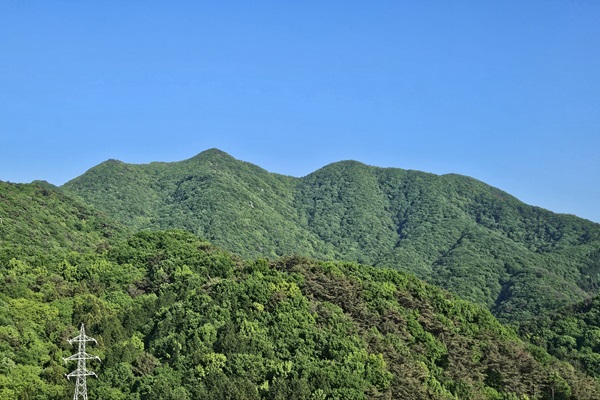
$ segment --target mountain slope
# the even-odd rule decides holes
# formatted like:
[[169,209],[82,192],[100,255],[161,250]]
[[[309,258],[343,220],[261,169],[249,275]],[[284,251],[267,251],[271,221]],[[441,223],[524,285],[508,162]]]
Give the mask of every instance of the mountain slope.
[[596,296],[580,303],[566,307],[547,315],[542,315],[519,328],[522,336],[556,356],[571,363],[593,377],[600,378],[600,297]]
[[38,255],[42,254],[46,257],[61,257],[70,251],[81,251],[106,247],[109,242],[123,239],[129,230],[123,225],[78,199],[68,195],[58,188],[46,182],[36,181],[30,184],[14,184],[0,181],[0,262],[5,262],[14,257],[21,258],[27,255]]
[[543,350],[524,344],[483,308],[459,299],[408,274],[396,270],[368,267],[353,263],[319,262],[300,257],[279,259],[269,262],[264,259],[243,261],[184,231],[142,232],[100,254],[73,254],[64,263],[34,267],[21,260],[0,267],[0,398],[64,399],[74,389],[64,376],[68,369],[62,360],[74,350],[66,341],[83,321],[89,335],[98,339],[98,345],[88,347],[88,352],[101,358],[103,363],[90,363],[90,368],[98,372],[99,380],[89,380],[89,391],[95,398],[155,400],[212,398],[259,399],[567,399],[596,399],[600,394],[599,384],[546,354]]
[[182,162],[132,165],[111,161],[102,164],[66,184],[64,189],[79,196],[136,229],[182,228],[198,234],[227,249],[248,257],[300,254],[325,259],[333,258],[404,269],[487,307],[504,321],[526,320],[542,312],[582,299],[596,292],[599,278],[600,225],[573,216],[556,214],[523,203],[506,193],[470,178],[457,175],[440,176],[416,171],[372,167],[351,160],[332,164],[302,178],[293,178],[270,173],[254,165],[237,160],[214,148]]
[[272,174],[252,164],[241,162],[218,150],[209,150],[185,161],[173,163],[153,163],[146,165],[133,165],[111,160],[94,167],[83,175],[65,184],[62,188],[74,193],[135,229],[158,229],[181,228],[191,231],[228,249],[247,256],[265,255],[275,257],[282,254],[331,255],[333,250],[300,224],[297,213],[293,206],[293,189],[295,182],[293,178]]

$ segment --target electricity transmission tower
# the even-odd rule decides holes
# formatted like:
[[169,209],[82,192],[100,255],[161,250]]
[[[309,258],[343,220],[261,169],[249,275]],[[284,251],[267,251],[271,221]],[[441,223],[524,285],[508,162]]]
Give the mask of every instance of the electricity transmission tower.
[[87,392],[86,377],[91,376],[98,377],[94,372],[87,370],[86,365],[86,360],[90,360],[94,359],[100,361],[99,357],[88,354],[85,350],[86,342],[92,342],[97,343],[97,341],[93,338],[86,336],[84,325],[82,322],[79,335],[74,338],[68,340],[69,344],[78,343],[78,353],[62,359],[66,362],[71,361],[77,361],[77,369],[65,376],[70,380],[71,376],[76,378],[75,389],[73,400],[88,400]]

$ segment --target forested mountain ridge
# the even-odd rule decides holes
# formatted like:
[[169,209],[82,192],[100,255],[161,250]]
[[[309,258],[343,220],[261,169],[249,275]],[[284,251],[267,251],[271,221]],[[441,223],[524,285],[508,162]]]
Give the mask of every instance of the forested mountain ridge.
[[61,258],[70,251],[85,251],[106,248],[111,241],[120,241],[130,234],[130,230],[104,213],[75,197],[67,194],[59,188],[44,181],[35,181],[30,184],[17,184],[0,181],[0,261],[6,262],[15,257],[22,259],[27,256],[32,256],[49,258],[56,257]]
[[[128,221],[121,207],[138,198],[155,208],[138,205],[128,222],[134,231],[156,218],[166,224],[172,215],[185,216],[190,231],[195,213],[180,211],[182,204],[199,213],[214,199],[223,199],[201,217],[211,217],[210,231],[243,236],[251,228],[263,245],[279,235],[279,246],[297,246],[278,251],[302,254],[303,249],[333,257],[373,258],[379,265],[414,271],[433,281],[437,272],[450,289],[491,291],[475,279],[494,274],[498,259],[521,267],[516,277],[508,276],[499,304],[540,315],[554,308],[556,292],[567,304],[597,288],[591,276],[599,267],[593,223],[527,206],[505,193],[469,178],[372,167],[356,162],[337,162],[301,179],[272,174],[213,150],[183,163],[134,166],[112,160],[99,166],[95,179],[107,179],[106,192],[122,204],[105,212],[95,209],[68,191],[40,181],[29,184],[0,183],[0,398],[28,398],[35,388],[41,399],[64,399],[68,387],[63,380],[67,368],[60,360],[72,350],[64,342],[82,320],[101,341],[102,379],[89,385],[105,399],[225,398],[227,391],[236,390],[235,398],[309,398],[315,390],[321,398],[483,398],[496,399],[535,398],[598,399],[598,384],[537,348],[524,344],[479,307],[453,297],[404,273],[343,262],[318,262],[303,257],[243,260],[186,232],[143,232],[123,242],[132,232],[107,215]],[[522,336],[597,377],[597,319],[590,302],[526,323],[510,314],[504,320],[519,321]],[[169,188],[169,180],[183,172],[168,203],[161,200],[161,192],[134,193],[150,187]],[[571,268],[584,261],[589,279],[575,282],[560,263],[567,260]],[[446,234],[457,231],[460,239],[432,264],[422,261],[447,244]],[[374,247],[394,237],[385,229],[398,227],[394,253]],[[269,225],[277,212],[295,237],[288,242],[285,230]],[[552,280],[563,270],[562,281],[573,285],[560,288]],[[474,194],[496,206],[491,213]],[[533,215],[537,216],[537,230],[529,232]],[[545,276],[554,266],[544,261],[553,260],[560,266]],[[272,308],[282,300],[288,309]],[[224,243],[235,244],[237,239],[223,238]],[[355,250],[364,241],[365,254]],[[255,242],[249,235],[242,247]],[[485,215],[500,215],[493,222]],[[293,318],[302,326],[288,325]],[[121,184],[111,188],[113,178]],[[273,349],[265,345],[282,342]]]
[[600,397],[600,384],[540,350],[521,341],[482,307],[457,298],[406,273],[391,269],[369,267],[347,262],[319,262],[303,257],[243,260],[204,241],[190,233],[181,231],[141,232],[100,252],[71,252],[62,262],[33,265],[17,258],[0,265],[0,399],[57,400],[67,398],[73,387],[64,377],[69,367],[61,360],[74,350],[67,342],[82,321],[98,343],[87,351],[102,358],[102,363],[90,363],[89,368],[98,372],[99,380],[88,380],[89,393],[106,400],[275,399],[484,399],[501,400],[536,399],[591,400]]
[[296,178],[270,173],[259,167],[236,159],[213,148],[182,162],[133,165],[111,160],[99,165],[64,185],[64,189],[79,196],[134,229],[182,228],[195,233],[222,247],[246,257],[277,257],[282,255],[299,254],[324,259],[339,259],[407,270],[428,281],[446,288],[465,298],[484,305],[503,321],[520,321],[596,293],[600,276],[600,225],[571,215],[559,215],[537,207],[527,205],[510,195],[474,179],[457,175],[437,175],[416,171],[368,166],[355,161],[343,161],[326,166],[302,178]]

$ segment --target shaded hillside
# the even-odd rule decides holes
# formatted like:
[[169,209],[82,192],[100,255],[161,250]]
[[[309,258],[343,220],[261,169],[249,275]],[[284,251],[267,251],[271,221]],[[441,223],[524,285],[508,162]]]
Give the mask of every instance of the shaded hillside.
[[28,184],[14,184],[0,181],[0,260],[7,261],[14,257],[21,258],[28,255],[36,255],[45,257],[60,256],[70,251],[80,251],[105,247],[109,241],[123,239],[128,229],[82,201],[66,194],[58,188],[46,182],[38,181]]
[[89,352],[102,358],[102,363],[90,363],[100,379],[88,381],[90,398],[155,400],[218,399],[526,399],[597,399],[600,395],[598,383],[549,356],[542,350],[524,344],[481,307],[459,299],[408,274],[396,270],[367,267],[352,263],[319,262],[299,257],[274,260],[243,261],[186,232],[143,232],[103,253],[72,253],[62,262],[34,267],[19,259],[0,266],[0,398],[66,399],[74,388],[63,376],[73,365],[66,366],[61,358],[74,352],[65,340],[75,335],[78,324],[85,322],[88,334],[98,339],[98,346],[90,346]]
[[541,316],[520,327],[521,335],[556,356],[569,362],[593,377],[600,378],[600,298],[596,296],[577,304],[566,307],[556,312]]
[[525,320],[536,314],[582,299],[596,292],[599,280],[598,253],[600,246],[600,225],[570,215],[560,215],[524,204],[508,194],[470,178],[457,175],[437,175],[391,168],[376,168],[352,161],[331,164],[303,178],[293,178],[270,173],[254,165],[236,160],[223,152],[212,149],[183,162],[132,165],[111,161],[102,164],[66,184],[65,189],[80,196],[135,229],[183,228],[206,238],[227,249],[248,257],[300,254],[325,259],[333,258],[404,269],[487,307],[503,320]]

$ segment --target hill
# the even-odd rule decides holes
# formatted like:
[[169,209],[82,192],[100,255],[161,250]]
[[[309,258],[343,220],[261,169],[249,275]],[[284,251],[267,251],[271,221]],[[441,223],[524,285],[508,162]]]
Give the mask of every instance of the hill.
[[17,259],[0,267],[0,398],[65,399],[73,387],[63,378],[69,367],[60,359],[74,352],[65,340],[73,336],[79,323],[85,322],[88,334],[98,339],[98,345],[87,350],[101,357],[102,363],[89,366],[99,372],[99,380],[89,380],[89,391],[95,398],[155,400],[218,399],[499,399],[597,399],[600,395],[599,384],[539,349],[522,342],[483,308],[459,299],[408,274],[392,269],[368,267],[346,262],[318,262],[303,257],[245,261],[184,231],[142,232],[102,252],[71,253],[63,262],[34,266]]
[[486,307],[503,321],[523,321],[545,312],[596,294],[600,277],[600,225],[574,216],[557,214],[525,204],[508,194],[471,178],[457,175],[437,175],[393,168],[378,168],[351,161],[336,162],[300,179],[271,173],[254,165],[237,160],[214,148],[182,162],[133,165],[113,160],[102,163],[64,185],[63,189],[84,199],[135,230],[181,228],[197,234],[226,249],[246,257],[275,257],[297,254],[324,259],[336,259],[403,269]]
[[293,190],[296,182],[293,178],[272,174],[254,165],[236,160],[219,150],[209,150],[185,161],[173,163],[153,163],[145,165],[132,165],[110,159],[64,185],[64,189],[79,196],[134,229],[161,229],[180,228],[188,230],[241,255],[254,257],[263,255],[273,257],[286,254],[320,255],[324,254],[335,255],[332,246],[327,246],[313,233],[304,228],[294,207]]
[[113,240],[121,240],[130,232],[126,227],[79,199],[69,195],[55,186],[43,181],[36,181],[30,184],[15,184],[0,181],[0,261],[6,263],[13,257],[22,258],[28,256],[41,257],[48,260],[54,257],[62,258],[69,251],[82,251],[105,248]]

